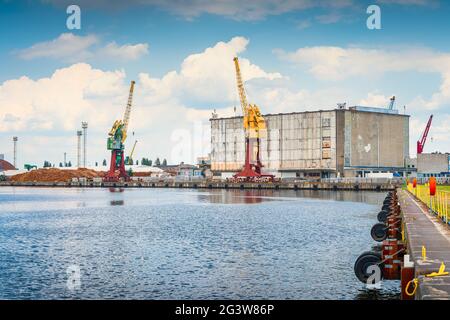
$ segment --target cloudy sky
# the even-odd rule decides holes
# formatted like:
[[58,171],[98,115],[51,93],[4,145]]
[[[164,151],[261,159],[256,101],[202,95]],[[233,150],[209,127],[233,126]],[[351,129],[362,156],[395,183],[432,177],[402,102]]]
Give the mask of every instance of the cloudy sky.
[[[45,159],[58,164],[66,151],[68,159],[76,163],[76,133],[82,121],[89,121],[88,144],[88,163],[92,164],[110,158],[106,148],[106,138],[113,121],[122,117],[131,80],[137,81],[129,131],[134,131],[127,142],[129,146],[138,139],[135,158],[167,158],[170,163],[189,162],[209,152],[209,118],[214,108],[220,116],[234,115],[233,106],[239,107],[234,75],[233,56],[239,55],[249,100],[258,104],[264,113],[273,113],[336,108],[336,103],[345,102],[350,105],[387,106],[392,95],[397,95],[397,108],[411,115],[410,130],[411,155],[415,157],[415,142],[419,137],[430,114],[436,115],[425,151],[450,151],[450,4],[443,0],[374,0],[370,1],[350,0],[296,0],[222,1],[204,0],[66,1],[62,0],[22,1],[0,0],[0,152],[12,161],[12,136],[19,136],[19,165],[26,163],[42,164]],[[66,7],[74,2],[81,7],[81,30],[68,30]],[[369,30],[366,25],[367,7],[376,3],[381,9],[381,30]]]

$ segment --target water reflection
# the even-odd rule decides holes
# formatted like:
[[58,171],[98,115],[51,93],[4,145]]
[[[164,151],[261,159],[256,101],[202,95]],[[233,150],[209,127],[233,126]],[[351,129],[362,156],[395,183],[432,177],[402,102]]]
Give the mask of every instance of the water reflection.
[[362,202],[372,204],[379,204],[379,199],[385,193],[375,192],[336,191],[320,190],[276,190],[268,189],[255,190],[226,189],[222,190],[208,190],[207,192],[198,190],[197,199],[202,202],[217,204],[256,204],[269,201],[292,200],[296,198],[303,198],[355,202]]
[[264,201],[273,201],[273,191],[269,190],[236,190],[233,189],[229,190],[222,190],[218,192],[202,193],[197,196],[198,200],[202,202],[212,203],[219,204],[255,204],[260,203]]
[[110,200],[110,205],[113,206],[122,206],[124,205],[124,201],[122,200],[112,200],[111,202]]

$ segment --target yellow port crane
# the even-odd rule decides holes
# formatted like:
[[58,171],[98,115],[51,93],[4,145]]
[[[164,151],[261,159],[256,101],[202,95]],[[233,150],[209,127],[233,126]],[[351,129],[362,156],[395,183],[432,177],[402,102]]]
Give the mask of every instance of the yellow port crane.
[[243,169],[234,175],[234,179],[239,180],[253,181],[264,180],[273,180],[274,176],[262,173],[261,169],[263,166],[260,159],[260,139],[266,134],[266,123],[257,105],[248,103],[245,92],[244,85],[241,74],[238,57],[233,58],[235,67],[237,87],[243,116],[243,124],[245,135],[245,161]]
[[107,144],[107,149],[111,151],[111,159],[110,168],[104,179],[106,181],[116,181],[122,178],[129,181],[129,177],[125,170],[125,166],[124,151],[125,146],[124,144],[126,140],[128,127],[132,105],[132,101],[134,90],[135,81],[131,81],[128,99],[124,115],[122,120],[116,120],[113,125],[108,135]]

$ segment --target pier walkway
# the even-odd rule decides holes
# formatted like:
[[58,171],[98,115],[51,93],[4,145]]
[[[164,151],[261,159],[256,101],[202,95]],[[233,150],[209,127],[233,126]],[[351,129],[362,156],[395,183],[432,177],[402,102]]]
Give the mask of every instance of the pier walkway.
[[415,266],[415,276],[418,280],[418,287],[416,293],[415,298],[421,300],[450,299],[450,276],[426,277],[425,275],[438,271],[441,266],[442,262],[446,265],[448,272],[450,268],[450,226],[444,222],[440,218],[430,211],[428,207],[407,191],[403,190],[399,191],[399,202],[401,207],[403,218],[405,237],[407,244],[408,253]]

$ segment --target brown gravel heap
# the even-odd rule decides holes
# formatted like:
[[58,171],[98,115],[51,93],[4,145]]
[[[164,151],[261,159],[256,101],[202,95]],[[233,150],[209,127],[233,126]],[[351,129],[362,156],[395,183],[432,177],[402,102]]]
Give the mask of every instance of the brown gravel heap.
[[49,168],[47,169],[39,169],[24,173],[15,175],[9,178],[11,181],[22,182],[65,182],[74,178],[88,178],[103,177],[105,173],[83,168],[73,170],[71,169],[63,170],[55,168]]

